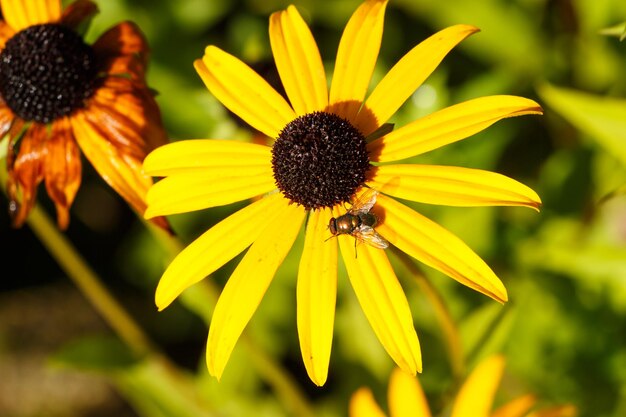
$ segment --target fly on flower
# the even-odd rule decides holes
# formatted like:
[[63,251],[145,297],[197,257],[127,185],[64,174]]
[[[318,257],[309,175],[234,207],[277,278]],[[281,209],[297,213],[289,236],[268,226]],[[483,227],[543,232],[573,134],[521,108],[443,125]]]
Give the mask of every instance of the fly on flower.
[[378,222],[378,217],[371,210],[375,204],[378,192],[370,188],[357,199],[347,213],[336,218],[332,217],[329,222],[328,226],[333,238],[343,233],[355,237],[355,249],[356,247],[356,242],[363,242],[379,249],[386,249],[389,244],[374,228]]

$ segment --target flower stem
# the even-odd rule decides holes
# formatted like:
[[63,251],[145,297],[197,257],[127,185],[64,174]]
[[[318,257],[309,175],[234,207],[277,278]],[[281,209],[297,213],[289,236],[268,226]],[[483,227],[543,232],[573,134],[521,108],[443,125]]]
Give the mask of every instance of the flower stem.
[[409,256],[403,252],[394,248],[394,253],[408,270],[415,278],[420,288],[429,300],[434,310],[442,330],[442,334],[449,359],[451,368],[455,381],[460,381],[464,377],[465,369],[465,361],[462,349],[459,332],[449,310],[440,294],[437,290]]
[[108,324],[129,347],[138,355],[144,355],[152,351],[152,346],[148,338],[142,330],[109,292],[68,239],[61,233],[53,222],[40,206],[35,204],[27,220],[29,226],[54,259]]

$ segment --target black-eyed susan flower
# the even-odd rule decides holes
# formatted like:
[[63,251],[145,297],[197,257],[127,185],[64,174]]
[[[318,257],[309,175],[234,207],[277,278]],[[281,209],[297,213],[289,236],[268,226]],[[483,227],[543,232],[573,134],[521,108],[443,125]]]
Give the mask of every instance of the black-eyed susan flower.
[[[533,394],[522,395],[504,404],[492,411],[498,388],[504,372],[505,364],[505,358],[499,354],[485,359],[475,368],[461,387],[453,401],[450,414],[451,417],[573,417],[577,416],[577,409],[571,404],[549,407],[536,407],[537,399]],[[388,388],[388,408],[390,417],[432,417],[431,411],[423,390],[417,378],[395,368],[390,377]],[[362,387],[352,395],[349,407],[349,417],[386,417],[384,412],[377,403],[370,388]]]
[[[48,194],[56,206],[58,226],[65,229],[69,222],[69,210],[81,182],[81,151],[107,183],[141,214],[146,210],[145,197],[153,179],[142,171],[142,163],[145,156],[152,149],[167,142],[157,105],[144,80],[148,56],[148,46],[138,27],[129,22],[120,23],[107,31],[92,45],[87,45],[76,29],[97,12],[96,4],[86,0],[76,1],[62,11],[61,0],[0,0],[4,20],[0,20],[0,136],[9,135],[9,150],[7,159],[8,189],[14,226],[21,226],[35,202],[38,185],[44,180]],[[166,226],[163,218],[157,218],[156,223]]]
[[421,370],[421,355],[409,305],[384,249],[361,244],[355,257],[355,237],[343,233],[330,240],[329,221],[342,215],[368,186],[379,192],[373,211],[379,221],[375,230],[389,243],[426,264],[503,303],[507,298],[505,287],[488,266],[457,237],[392,197],[427,203],[465,206],[514,205],[538,208],[540,199],[530,188],[502,175],[473,169],[393,163],[465,138],[506,117],[542,113],[537,102],[514,96],[493,96],[476,99],[436,112],[368,143],[367,137],[378,130],[429,75],[456,44],[478,30],[474,26],[460,25],[444,29],[413,48],[387,74],[365,100],[381,41],[386,0],[370,0],[363,3],[352,16],[341,38],[329,92],[322,60],[309,28],[293,5],[270,16],[271,47],[289,103],[243,62],[215,46],[208,46],[202,59],[195,61],[195,68],[213,95],[248,124],[271,138],[271,146],[223,140],[195,140],[175,142],[149,154],[143,166],[150,175],[164,177],[149,190],[146,217],[186,212],[263,196],[214,226],[181,252],[164,272],[155,294],[158,309],[165,308],[184,290],[250,247],[224,287],[214,311],[206,348],[209,373],[219,378],[238,338],[258,306],[273,277],[306,221],[306,236],[297,279],[297,323],[303,362],[312,381],[321,386],[327,379],[336,302],[338,246],[359,303],[382,345],[401,368],[412,374]]

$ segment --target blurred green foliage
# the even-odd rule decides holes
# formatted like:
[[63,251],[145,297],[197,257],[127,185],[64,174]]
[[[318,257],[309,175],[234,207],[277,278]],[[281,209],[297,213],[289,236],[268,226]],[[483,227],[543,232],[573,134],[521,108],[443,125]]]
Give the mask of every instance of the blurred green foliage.
[[[392,120],[397,126],[462,100],[492,94],[513,94],[535,99],[544,106],[545,116],[506,120],[464,141],[421,156],[415,161],[496,170],[535,188],[545,203],[540,214],[520,208],[455,208],[412,205],[418,210],[456,233],[489,263],[508,287],[510,300],[504,307],[425,267],[423,271],[441,293],[459,329],[469,368],[491,352],[502,351],[507,357],[507,375],[501,389],[503,400],[522,393],[534,392],[544,404],[573,403],[584,417],[626,416],[626,72],[626,43],[601,31],[626,22],[626,3],[622,0],[446,0],[391,0],[387,11],[382,49],[374,77],[376,81],[409,49],[434,32],[454,23],[468,23],[482,29],[452,52]],[[75,341],[55,356],[56,362],[95,372],[104,373],[141,416],[274,416],[291,414],[251,366],[250,351],[238,344],[220,383],[207,376],[203,357],[207,322],[177,303],[158,314],[152,304],[154,287],[167,262],[162,250],[124,204],[89,170],[76,200],[69,235],[110,286],[127,302],[142,325],[181,368],[179,378],[190,391],[181,393],[158,362],[131,360],[108,340]],[[273,77],[267,29],[269,14],[290,4],[279,0],[108,0],[98,2],[101,10],[86,35],[92,40],[119,20],[133,19],[143,29],[153,50],[148,82],[155,90],[171,140],[198,138],[247,138],[251,133],[209,94],[191,64],[213,43],[248,62],[269,78]],[[369,328],[343,271],[340,271],[334,345],[328,384],[315,389],[302,367],[295,326],[295,279],[302,235],[269,289],[247,330],[259,349],[273,357],[290,372],[313,403],[318,416],[346,416],[350,393],[365,384],[383,398],[392,363]],[[424,371],[420,378],[435,412],[442,410],[455,386],[434,309],[409,272],[397,267],[412,309],[424,356]],[[20,268],[23,278],[5,283],[5,295],[65,280],[28,230],[10,230],[7,216],[1,218],[3,278],[10,262]],[[330,76],[340,33],[359,0],[304,0],[294,2],[311,26]],[[240,205],[170,217],[175,231],[187,243]],[[239,257],[211,277],[222,286]],[[0,358],[15,353],[0,343]]]

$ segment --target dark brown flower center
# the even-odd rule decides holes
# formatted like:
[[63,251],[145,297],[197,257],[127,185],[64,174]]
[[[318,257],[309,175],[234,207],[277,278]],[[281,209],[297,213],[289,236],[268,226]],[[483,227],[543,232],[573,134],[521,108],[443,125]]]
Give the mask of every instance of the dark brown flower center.
[[364,182],[370,165],[365,138],[352,124],[336,115],[323,112],[315,112],[300,117],[289,123],[281,132],[272,149],[272,165],[275,179],[278,187],[287,198],[309,210],[332,206],[350,201],[355,192]]
[[24,120],[48,123],[75,110],[84,106],[85,100],[93,94],[97,70],[95,55],[91,47],[87,45],[77,33],[59,24],[42,24],[29,27],[19,32],[9,39],[0,54],[0,94],[12,111]]

